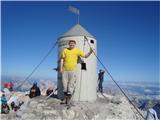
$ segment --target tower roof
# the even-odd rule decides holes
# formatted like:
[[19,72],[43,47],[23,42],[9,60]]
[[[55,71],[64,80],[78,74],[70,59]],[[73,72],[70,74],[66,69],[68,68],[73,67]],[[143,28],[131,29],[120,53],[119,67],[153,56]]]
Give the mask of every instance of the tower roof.
[[95,37],[92,35],[79,24],[76,24],[76,25],[72,27],[69,31],[65,32],[64,34],[60,36],[60,38],[64,37],[77,36],[85,36],[93,38]]

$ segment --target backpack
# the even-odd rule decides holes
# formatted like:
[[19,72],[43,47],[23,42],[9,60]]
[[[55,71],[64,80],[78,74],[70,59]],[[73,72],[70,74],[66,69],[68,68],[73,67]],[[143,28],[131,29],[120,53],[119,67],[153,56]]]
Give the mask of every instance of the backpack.
[[10,111],[10,109],[8,105],[6,104],[2,104],[1,109],[1,113],[4,114],[8,114]]

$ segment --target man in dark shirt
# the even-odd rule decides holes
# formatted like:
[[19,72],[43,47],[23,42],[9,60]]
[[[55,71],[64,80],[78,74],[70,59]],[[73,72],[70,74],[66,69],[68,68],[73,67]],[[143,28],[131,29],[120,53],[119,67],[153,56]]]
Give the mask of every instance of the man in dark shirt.
[[40,91],[39,87],[38,87],[36,82],[34,82],[32,88],[31,86],[29,97],[32,98],[38,96],[40,96],[41,95],[41,91]]
[[103,86],[102,83],[103,85],[104,75],[105,71],[101,69],[99,70],[98,79],[98,91],[102,93],[103,93]]

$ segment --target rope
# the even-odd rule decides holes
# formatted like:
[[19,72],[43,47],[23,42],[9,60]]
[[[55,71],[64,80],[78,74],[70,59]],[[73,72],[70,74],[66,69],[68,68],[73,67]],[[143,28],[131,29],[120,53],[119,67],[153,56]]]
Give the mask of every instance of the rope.
[[[84,40],[86,40],[90,48],[93,52],[97,59],[108,74],[111,78],[113,81],[117,86],[123,94],[127,99],[129,102],[136,110],[143,119],[146,119],[144,117],[139,111],[136,107],[131,101],[127,95],[125,93],[121,87],[119,86],[110,73],[101,61],[93,50],[91,46],[88,41],[88,39],[85,35],[84,38]],[[33,74],[45,60],[56,46],[57,44],[57,40],[54,45],[51,47],[47,53],[36,66],[32,71],[24,80],[15,90],[19,89]]]
[[[102,93],[100,93],[104,98],[104,99],[108,100],[106,96]],[[137,118],[137,114],[135,112],[137,111],[134,111],[131,107],[131,109],[134,113]],[[98,94],[97,95],[98,97]]]
[[39,63],[39,64],[36,65],[36,66],[32,71],[24,80],[19,86],[18,85],[16,89],[15,87],[15,91],[19,89],[21,86],[22,88],[22,86],[33,74],[45,60],[56,46],[57,44],[57,40],[52,47],[51,47],[47,53],[41,60]]
[[88,39],[85,35],[84,38],[84,40],[85,38],[90,48],[93,52],[97,59],[105,70],[111,78],[113,81],[117,86],[126,98],[129,102],[135,109],[142,118],[145,119],[145,118],[136,107],[125,93],[123,90],[117,83],[114,79],[113,77],[104,65],[96,54],[93,50],[91,46],[88,41]]

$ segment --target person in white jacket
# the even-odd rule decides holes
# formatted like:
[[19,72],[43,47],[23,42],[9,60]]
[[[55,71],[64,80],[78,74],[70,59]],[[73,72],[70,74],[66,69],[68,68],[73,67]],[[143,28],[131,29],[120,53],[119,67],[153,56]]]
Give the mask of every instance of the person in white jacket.
[[157,104],[152,108],[149,109],[147,113],[146,120],[160,120],[160,103]]

